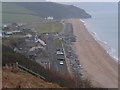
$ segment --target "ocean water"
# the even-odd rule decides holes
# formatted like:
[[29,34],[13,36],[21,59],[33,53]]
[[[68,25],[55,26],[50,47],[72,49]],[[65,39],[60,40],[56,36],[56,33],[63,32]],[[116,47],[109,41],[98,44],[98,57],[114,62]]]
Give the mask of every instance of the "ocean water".
[[83,3],[70,3],[68,4],[72,4],[83,9],[91,15],[92,15],[92,18],[88,19],[82,19],[82,20],[86,26],[86,27],[91,33],[95,38],[104,48],[109,54],[111,56],[117,61],[118,61],[118,5],[117,3],[109,2],[100,2],[102,3],[96,2],[83,2],[85,3],[81,2]]

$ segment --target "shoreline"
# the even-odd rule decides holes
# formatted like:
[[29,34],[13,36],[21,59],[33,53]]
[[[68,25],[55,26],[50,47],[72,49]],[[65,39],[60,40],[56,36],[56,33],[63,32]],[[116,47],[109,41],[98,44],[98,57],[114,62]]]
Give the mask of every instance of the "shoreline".
[[109,46],[107,42],[100,39],[97,34],[96,32],[91,31],[88,29],[84,20],[80,19],[80,20],[85,26],[88,31],[94,38],[103,48],[104,49],[105,49],[108,54],[118,63],[118,56],[116,55],[114,55],[112,53],[114,49],[116,51],[113,47]]
[[83,68],[84,68],[82,72],[83,72],[84,76],[88,78],[92,81],[92,84],[98,87],[111,88],[117,88],[118,86],[118,73],[117,75],[118,71],[117,62],[116,63],[114,59],[113,61],[113,59],[95,39],[90,33],[85,26],[83,22],[78,19],[71,19],[67,20],[67,22],[72,23],[73,27],[74,36],[75,35],[77,36],[77,40],[73,45],[73,49],[78,56],[78,60],[79,58],[80,62],[83,66]]

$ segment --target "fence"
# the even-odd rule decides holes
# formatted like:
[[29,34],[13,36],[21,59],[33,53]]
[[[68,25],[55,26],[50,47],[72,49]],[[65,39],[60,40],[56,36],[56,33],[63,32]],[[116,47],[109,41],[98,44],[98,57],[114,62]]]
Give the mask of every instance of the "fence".
[[46,79],[42,76],[34,72],[29,69],[26,69],[28,68],[21,66],[23,65],[18,64],[18,62],[17,62],[13,64],[8,64],[10,65],[6,64],[6,66],[8,66],[13,67],[18,69],[29,74],[33,75],[33,76],[43,79],[44,80]]

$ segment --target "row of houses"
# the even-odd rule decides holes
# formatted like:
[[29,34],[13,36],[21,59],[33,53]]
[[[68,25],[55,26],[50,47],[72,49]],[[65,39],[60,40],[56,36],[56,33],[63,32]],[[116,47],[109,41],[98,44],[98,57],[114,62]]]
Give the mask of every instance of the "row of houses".
[[22,34],[22,31],[18,30],[14,30],[16,31],[2,31],[2,35],[9,35],[18,34]]
[[55,18],[51,16],[49,16],[46,18],[45,19],[49,20],[53,20]]
[[3,30],[4,28],[15,29],[22,26],[26,24],[27,23],[6,23],[2,24],[2,26]]
[[[42,40],[40,38],[39,39],[37,35],[33,36],[31,36],[31,34],[29,38],[26,38],[26,40],[24,44],[19,46],[20,47],[14,48],[14,52],[18,53],[22,53],[26,55],[27,57],[31,59],[35,58],[40,50],[44,50],[44,49],[46,45],[46,43]],[[28,35],[28,36],[29,36],[30,35]]]

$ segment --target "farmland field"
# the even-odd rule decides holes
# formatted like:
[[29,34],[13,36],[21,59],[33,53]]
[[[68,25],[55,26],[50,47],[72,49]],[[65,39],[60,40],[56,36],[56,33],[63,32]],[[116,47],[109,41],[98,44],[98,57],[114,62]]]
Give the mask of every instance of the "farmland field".
[[30,22],[37,22],[41,20],[42,19],[35,14],[38,14],[33,11],[20,6],[14,3],[3,3],[2,8],[2,22],[5,23],[20,22],[27,22],[25,23]]
[[37,14],[31,10],[25,8],[18,5],[14,3],[3,3],[2,6],[2,11],[3,13],[6,12],[10,13],[8,12],[15,13],[20,13],[33,14]]
[[3,14],[2,17],[2,22],[5,23],[19,22],[25,22],[23,23],[32,22],[38,22],[42,19],[40,17],[32,15],[20,14]]

